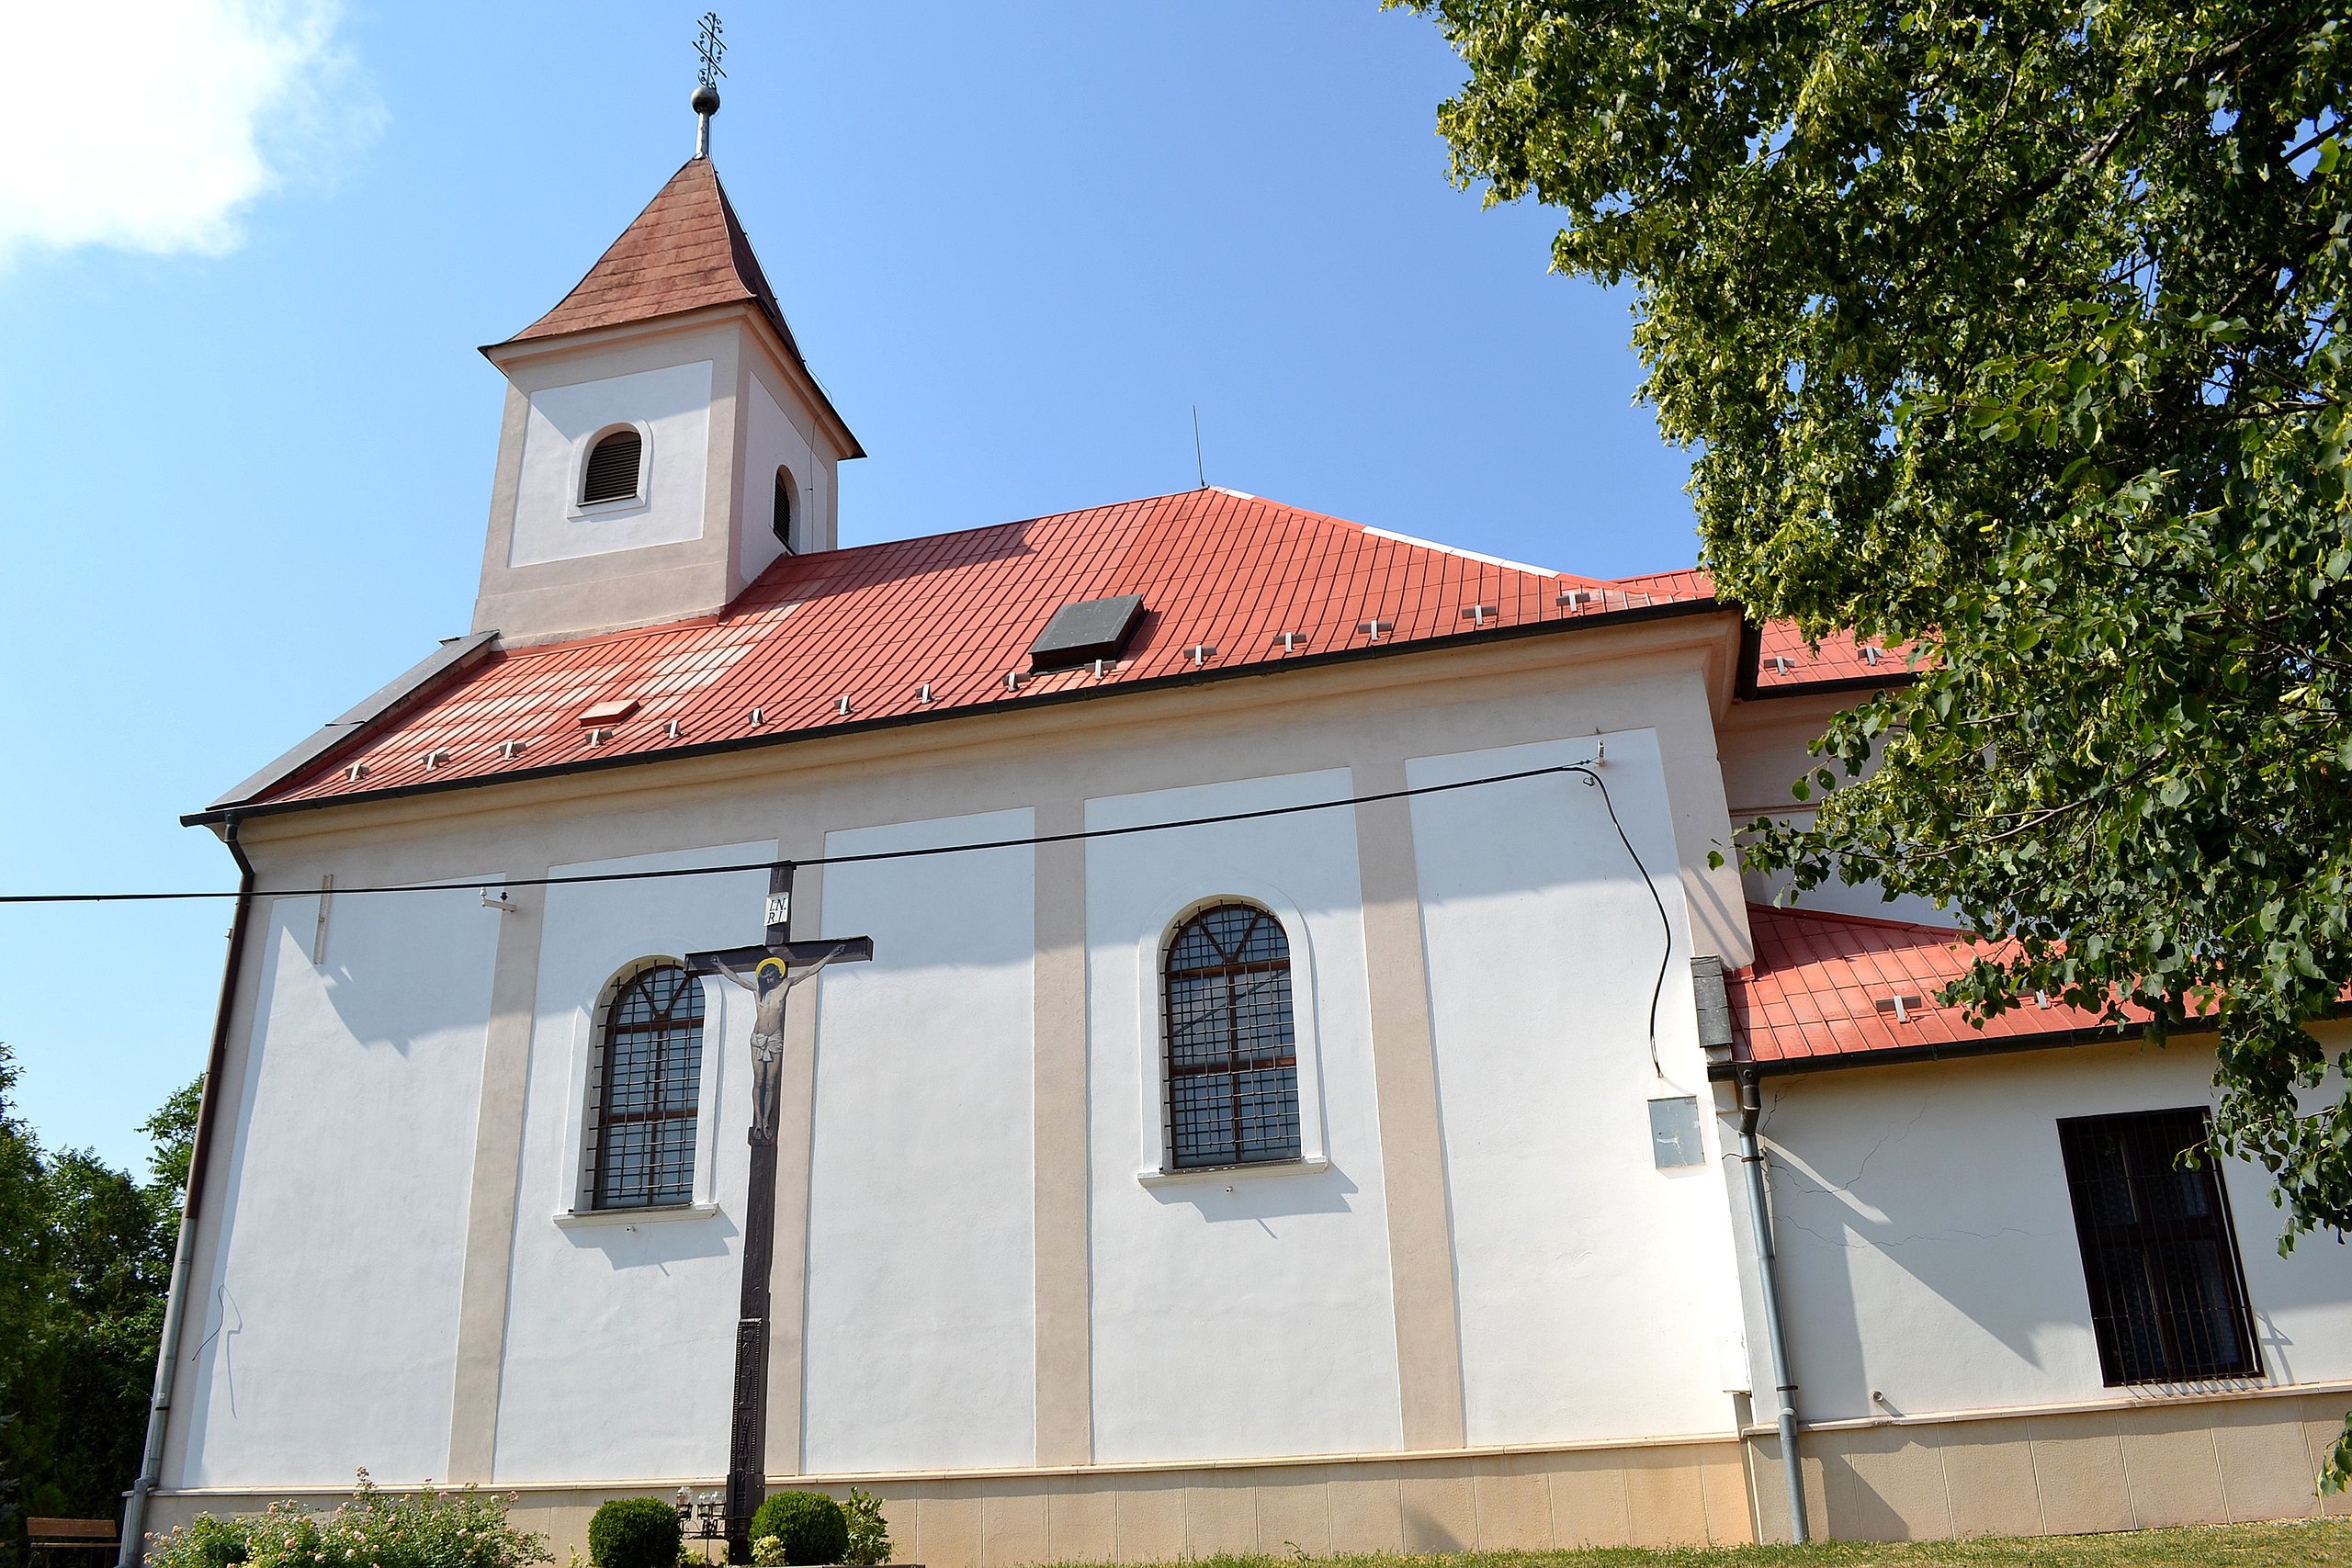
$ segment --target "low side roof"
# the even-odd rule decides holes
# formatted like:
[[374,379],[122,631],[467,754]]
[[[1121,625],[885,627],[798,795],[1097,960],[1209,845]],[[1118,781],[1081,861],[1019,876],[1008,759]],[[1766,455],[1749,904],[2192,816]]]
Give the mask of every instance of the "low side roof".
[[1747,1067],[1768,1073],[1968,1055],[2115,1036],[2096,1013],[2057,1002],[2030,1003],[1973,1025],[1962,1008],[1937,1006],[1935,993],[1959,977],[1977,956],[2006,957],[2012,944],[1970,945],[1960,930],[1848,915],[1751,904],[1747,910],[1757,954],[1751,966],[1725,976],[1735,1033],[1733,1063],[1716,1071],[1722,1077]]
[[[1824,638],[1817,649],[1809,647],[1792,622],[1770,621],[1757,629],[1751,694],[1758,696],[1791,694],[1810,690],[1858,688],[1882,683],[1905,674],[1907,649],[1869,644],[1842,632]],[[1712,575],[1694,568],[1614,580],[1616,585],[1633,593],[1648,591],[1680,595],[1713,595]]]
[[[1061,694],[1538,630],[1569,621],[1713,611],[1704,594],[1643,589],[1634,597],[1601,581],[1498,560],[1213,487],[972,530],[780,559],[720,615],[571,642],[491,651],[327,754],[195,819],[234,807],[315,802],[499,777],[1019,704]],[[1031,642],[1063,604],[1139,593],[1147,610],[1116,664],[1029,674]],[[620,716],[590,727],[582,716],[605,704]]]

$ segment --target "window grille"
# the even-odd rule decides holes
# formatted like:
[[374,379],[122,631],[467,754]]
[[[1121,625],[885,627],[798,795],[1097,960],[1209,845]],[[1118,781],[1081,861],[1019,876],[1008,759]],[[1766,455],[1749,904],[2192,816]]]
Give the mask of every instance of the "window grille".
[[1173,1168],[1213,1167],[1297,1158],[1301,1149],[1295,1046],[1287,939],[1280,924],[1263,908],[1231,902],[1193,915],[1176,932],[1165,961],[1166,1115],[1170,1162]]
[[634,428],[612,432],[600,439],[592,450],[584,472],[581,498],[582,505],[634,498],[638,495],[643,437]]
[[2183,1152],[2207,1145],[2207,1113],[2201,1107],[2059,1121],[2058,1125],[2105,1382],[2109,1385],[2259,1376],[2259,1360],[2245,1287],[2224,1190],[2211,1153],[2194,1168],[2180,1163]]
[[645,968],[623,982],[605,1010],[590,1100],[594,1111],[587,1155],[589,1207],[600,1210],[688,1204],[692,1200],[704,1012],[704,986],[683,966],[663,963]]

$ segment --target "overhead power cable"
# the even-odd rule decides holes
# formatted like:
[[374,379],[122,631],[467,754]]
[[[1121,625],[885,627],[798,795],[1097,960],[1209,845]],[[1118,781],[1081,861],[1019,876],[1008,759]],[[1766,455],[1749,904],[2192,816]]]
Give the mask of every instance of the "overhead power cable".
[[[1303,804],[1143,824],[1016,838],[792,860],[802,867],[876,863],[1114,837],[1292,815],[1569,773],[1584,773],[1599,782],[1587,764],[1566,764],[1462,781]],[[671,879],[766,871],[775,862],[763,861],[713,865],[499,879],[496,885],[509,888]],[[215,890],[22,894],[0,895],[0,905],[182,901],[234,898],[235,889]],[[444,892],[473,885],[463,879],[334,886],[335,895]],[[315,887],[254,888],[254,897],[315,896]]]
[[[1148,823],[1007,839],[808,858],[793,862],[799,866],[848,865],[1094,840],[1274,818],[1449,792],[1554,775],[1577,774],[1600,789],[1611,824],[1656,904],[1666,940],[1650,1008],[1650,1032],[1654,1045],[1657,1008],[1671,955],[1671,924],[1655,882],[1618,818],[1607,784],[1597,771],[1595,763],[1559,764],[1469,779],[1293,805]],[[500,879],[498,886],[507,888],[659,880],[767,871],[775,862],[764,861],[714,865]],[[234,898],[236,890],[24,894],[0,894],[0,905],[40,905],[186,901]],[[469,886],[465,881],[440,881],[334,886],[334,896],[442,892]],[[317,896],[317,888],[254,889],[255,898]]]

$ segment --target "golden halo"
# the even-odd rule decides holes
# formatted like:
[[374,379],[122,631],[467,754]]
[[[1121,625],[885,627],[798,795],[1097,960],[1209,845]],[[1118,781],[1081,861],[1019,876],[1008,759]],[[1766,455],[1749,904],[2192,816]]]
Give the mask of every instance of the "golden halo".
[[771,956],[761,961],[755,969],[755,979],[764,979],[772,968],[775,972],[779,983],[788,977],[788,967],[784,960]]

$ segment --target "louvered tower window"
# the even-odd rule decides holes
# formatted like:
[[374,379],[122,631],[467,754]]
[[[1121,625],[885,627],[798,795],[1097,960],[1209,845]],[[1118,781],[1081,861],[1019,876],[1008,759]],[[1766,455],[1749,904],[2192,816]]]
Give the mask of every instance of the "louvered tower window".
[[[2057,1124],[2082,1252],[2104,1382],[2114,1385],[2260,1376],[2260,1366],[2252,1317],[2226,1197],[2208,1141],[2208,1112],[2194,1108],[2062,1120]],[[2189,1150],[2206,1150],[2199,1166],[2184,1166],[2180,1157]]]
[[635,498],[639,491],[639,479],[642,451],[642,435],[633,428],[611,432],[597,441],[589,457],[583,479],[581,498],[582,505]]
[[684,967],[657,963],[622,981],[605,1009],[589,1101],[594,1111],[587,1156],[587,1207],[602,1210],[688,1204],[692,1200],[704,1012],[704,987]]
[[774,482],[773,533],[788,553],[794,550],[791,529],[794,517],[794,502],[797,487],[793,476],[787,468],[778,467]]
[[1251,905],[1229,902],[1203,910],[1181,925],[1168,951],[1164,977],[1169,1150],[1172,1168],[1233,1165],[1298,1158],[1301,1151],[1299,1099],[1287,939],[1281,926],[1268,911]]

